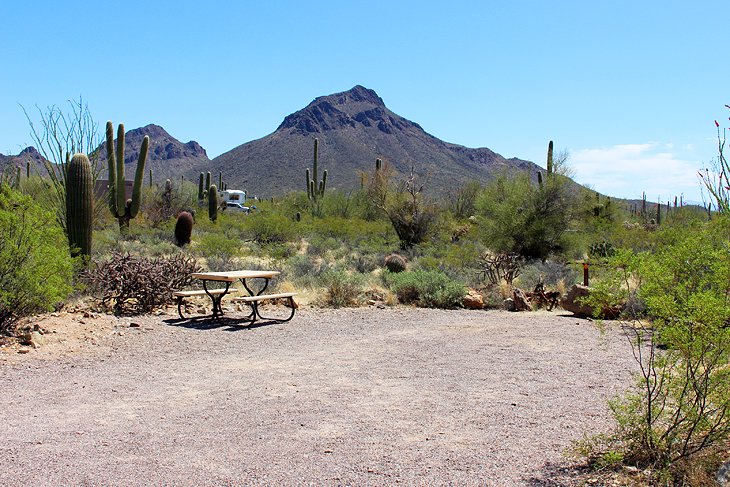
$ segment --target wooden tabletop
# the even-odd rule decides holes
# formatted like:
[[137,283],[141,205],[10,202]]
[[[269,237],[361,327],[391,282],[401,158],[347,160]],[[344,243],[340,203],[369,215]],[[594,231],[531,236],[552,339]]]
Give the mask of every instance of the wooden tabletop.
[[247,270],[238,270],[234,271],[208,272],[191,274],[193,278],[197,279],[213,281],[234,282],[240,279],[255,278],[261,278],[270,279],[280,274],[279,271]]

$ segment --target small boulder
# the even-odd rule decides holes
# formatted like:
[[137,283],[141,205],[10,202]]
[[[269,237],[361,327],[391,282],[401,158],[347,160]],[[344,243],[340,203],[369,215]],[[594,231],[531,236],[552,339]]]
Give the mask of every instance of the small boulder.
[[510,311],[515,311],[515,303],[514,299],[510,298],[508,298],[503,301],[503,306],[505,310]]
[[[562,308],[573,313],[574,315],[582,317],[594,317],[594,311],[592,307],[578,302],[579,299],[590,295],[591,288],[577,284],[572,286],[566,296],[561,300],[560,304]],[[601,310],[601,317],[608,319],[615,319],[621,314],[622,306],[606,307]]]
[[470,289],[467,294],[463,299],[462,303],[464,308],[469,309],[484,309],[484,300],[481,294],[474,290]]
[[589,317],[593,316],[593,311],[592,307],[586,305],[578,302],[578,299],[586,297],[590,294],[590,288],[579,284],[576,284],[571,287],[566,296],[561,299],[560,304],[564,310],[572,312],[574,315],[584,317]]

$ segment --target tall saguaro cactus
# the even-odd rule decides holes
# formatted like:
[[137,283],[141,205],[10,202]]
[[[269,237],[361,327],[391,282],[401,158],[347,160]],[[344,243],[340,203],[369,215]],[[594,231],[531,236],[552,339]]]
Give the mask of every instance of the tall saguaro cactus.
[[67,231],[70,248],[73,256],[79,255],[90,256],[92,244],[94,183],[92,167],[88,158],[85,154],[79,153],[73,156],[67,167],[65,196]]
[[145,135],[141,146],[132,191],[132,198],[128,200],[126,196],[124,160],[125,134],[123,123],[118,125],[116,150],[114,150],[113,127],[112,121],[108,121],[106,127],[106,144],[109,173],[109,205],[112,215],[118,219],[120,230],[126,230],[129,226],[129,221],[137,216],[141,205],[141,192],[144,174],[144,169],[149,147],[149,137]]
[[307,191],[308,199],[315,204],[324,194],[326,186],[327,176],[327,170],[323,171],[322,181],[318,181],[318,139],[314,138],[313,165],[313,173],[310,178],[310,171],[307,167],[306,171]]
[[549,178],[553,173],[554,168],[553,165],[553,143],[552,139],[549,143],[547,157],[547,174]]

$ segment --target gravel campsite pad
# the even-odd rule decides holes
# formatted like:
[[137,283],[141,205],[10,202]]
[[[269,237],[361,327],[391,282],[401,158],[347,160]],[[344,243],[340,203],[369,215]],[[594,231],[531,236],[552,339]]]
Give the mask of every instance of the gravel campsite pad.
[[557,312],[447,311],[396,307],[330,310],[302,309],[291,322],[252,327],[188,325],[172,314],[127,318],[65,314],[48,328],[77,327],[75,335],[23,354],[7,349],[0,353],[0,485],[237,485],[264,484],[371,485],[412,484],[553,485],[550,466],[565,461],[564,452],[575,439],[611,428],[606,401],[626,388],[635,367],[629,344],[616,326],[601,332],[594,323]]

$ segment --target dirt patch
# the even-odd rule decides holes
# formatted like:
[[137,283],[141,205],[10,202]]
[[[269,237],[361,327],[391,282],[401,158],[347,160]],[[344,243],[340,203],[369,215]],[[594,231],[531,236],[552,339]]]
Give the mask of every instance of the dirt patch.
[[611,424],[605,401],[625,388],[634,365],[628,343],[616,328],[601,333],[591,322],[544,312],[518,314],[494,311],[448,311],[405,308],[325,310],[301,309],[290,323],[254,326],[179,321],[171,308],[159,316],[124,318],[67,313],[46,317],[36,323],[50,339],[39,348],[20,355],[18,345],[6,346],[0,354],[0,415],[5,431],[0,437],[0,485],[123,485],[358,484],[412,484],[561,485],[567,477],[562,468],[564,450],[583,435],[607,430]]

